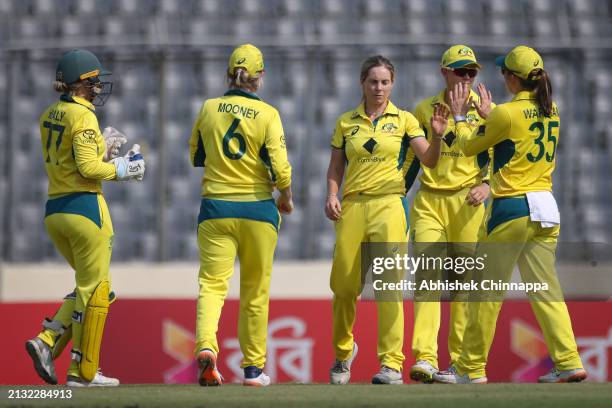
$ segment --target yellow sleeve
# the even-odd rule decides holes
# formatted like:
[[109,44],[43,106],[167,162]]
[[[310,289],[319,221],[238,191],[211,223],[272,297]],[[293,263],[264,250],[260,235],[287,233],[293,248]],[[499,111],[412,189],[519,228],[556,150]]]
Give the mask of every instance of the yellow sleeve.
[[418,137],[425,137],[425,133],[421,127],[419,121],[410,113],[406,111],[406,122],[405,133],[408,137],[411,140]]
[[336,122],[331,142],[331,146],[339,149],[343,149],[344,147],[345,142],[344,137],[342,132],[341,119],[339,118]]
[[265,144],[270,161],[270,170],[272,174],[273,180],[279,190],[283,190],[291,185],[291,167],[288,159],[285,138],[281,120],[277,112],[275,111],[268,125],[265,138]]
[[111,163],[107,163],[102,160],[104,153],[99,151],[100,147],[105,148],[105,142],[99,128],[97,120],[93,113],[86,113],[73,125],[74,134],[72,142],[76,165],[77,169],[81,176],[88,179],[105,180],[112,180],[116,178],[116,171],[115,166]]
[[490,148],[508,136],[511,124],[510,116],[504,108],[497,107],[491,111],[485,123],[472,132],[470,126],[465,122],[460,122],[455,126],[458,145],[461,151],[467,156],[473,156]]
[[204,104],[194,124],[189,142],[190,156],[190,161],[194,167],[204,167],[205,163],[206,156],[202,137],[201,133],[200,128],[201,123],[204,112]]

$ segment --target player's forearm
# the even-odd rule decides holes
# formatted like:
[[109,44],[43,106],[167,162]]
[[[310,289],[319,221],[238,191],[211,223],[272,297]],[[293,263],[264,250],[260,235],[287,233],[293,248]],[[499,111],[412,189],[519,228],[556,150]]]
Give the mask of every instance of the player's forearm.
[[334,195],[338,193],[341,185],[344,174],[345,168],[345,154],[343,150],[339,148],[333,147],[332,148],[327,174],[327,187],[328,195]]
[[280,194],[286,198],[288,199],[292,199],[292,192],[291,185],[288,186],[282,189],[279,189]]
[[344,166],[340,167],[335,167],[330,165],[327,175],[327,189],[328,195],[335,195],[339,192],[343,177],[344,171]]
[[112,180],[116,178],[116,170],[114,165],[110,163],[106,163],[98,160],[92,160],[88,161],[82,161],[77,163],[77,168],[82,177],[89,179],[102,180]]
[[432,168],[436,166],[439,160],[441,151],[441,138],[435,137],[430,141],[429,146],[420,159],[421,163],[427,167]]
[[291,175],[292,171],[291,167],[287,161],[279,170],[276,176],[276,185],[279,190],[284,190],[291,187]]
[[286,149],[272,143],[267,149],[270,161],[271,171],[274,176],[277,189],[282,190],[290,186],[291,184],[292,169],[288,159]]
[[84,141],[82,139],[76,139],[73,144],[73,148],[76,166],[79,173],[85,178],[99,180],[112,180],[116,178],[116,171],[115,166],[111,163],[104,162],[98,155],[97,145],[88,141]]

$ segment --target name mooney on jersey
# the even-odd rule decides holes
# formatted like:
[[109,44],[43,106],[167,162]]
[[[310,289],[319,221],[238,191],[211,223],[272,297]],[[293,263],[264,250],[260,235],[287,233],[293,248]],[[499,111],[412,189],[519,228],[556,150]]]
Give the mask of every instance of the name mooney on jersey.
[[218,106],[217,112],[226,113],[231,113],[235,115],[240,115],[246,118],[250,119],[254,119],[258,116],[260,112],[252,108],[246,107],[236,104],[221,102]]

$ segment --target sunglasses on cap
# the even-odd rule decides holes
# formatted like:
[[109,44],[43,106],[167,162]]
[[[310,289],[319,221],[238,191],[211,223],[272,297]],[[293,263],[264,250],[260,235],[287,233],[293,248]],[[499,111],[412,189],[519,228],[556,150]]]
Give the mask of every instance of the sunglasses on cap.
[[450,69],[456,76],[461,77],[465,77],[466,75],[470,78],[473,78],[477,76],[478,72],[478,70],[474,68],[453,68],[455,69]]

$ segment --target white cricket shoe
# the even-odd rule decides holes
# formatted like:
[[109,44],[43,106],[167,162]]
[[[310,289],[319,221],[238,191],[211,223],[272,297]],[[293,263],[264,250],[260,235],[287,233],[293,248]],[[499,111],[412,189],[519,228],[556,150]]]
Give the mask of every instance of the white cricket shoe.
[[469,378],[468,374],[460,375],[454,369],[447,371],[442,371],[434,373],[432,377],[434,381],[438,383],[449,384],[486,384],[488,381],[487,377],[482,377],[471,379]]
[[423,360],[419,360],[410,368],[410,378],[415,381],[420,382],[426,383],[430,383],[434,382],[433,378],[433,374],[437,373],[439,370],[427,361]]
[[575,369],[569,370],[559,370],[554,368],[548,373],[538,378],[538,382],[543,383],[556,383],[577,382],[581,382],[587,378],[587,372],[582,368]]
[[254,366],[249,366],[244,368],[244,377],[243,385],[248,386],[252,386],[261,387],[270,385],[271,381],[269,376],[264,373],[263,370]]
[[25,343],[26,350],[32,359],[36,371],[40,378],[41,378],[46,382],[53,385],[57,384],[57,379],[54,366],[51,348],[41,339],[37,337],[29,340]]
[[333,366],[330,370],[330,384],[336,384],[341,385],[348,384],[350,379],[350,372],[351,366],[358,352],[358,348],[357,343],[354,343],[353,351],[351,357],[347,360],[342,361],[340,360],[336,360]]
[[394,369],[387,366],[383,365],[378,373],[373,376],[372,380],[372,384],[403,384],[402,372]]
[[91,382],[89,382],[79,377],[72,376],[68,376],[66,384],[69,387],[115,387],[120,385],[119,379],[105,376],[102,373],[100,369],[99,369]]

